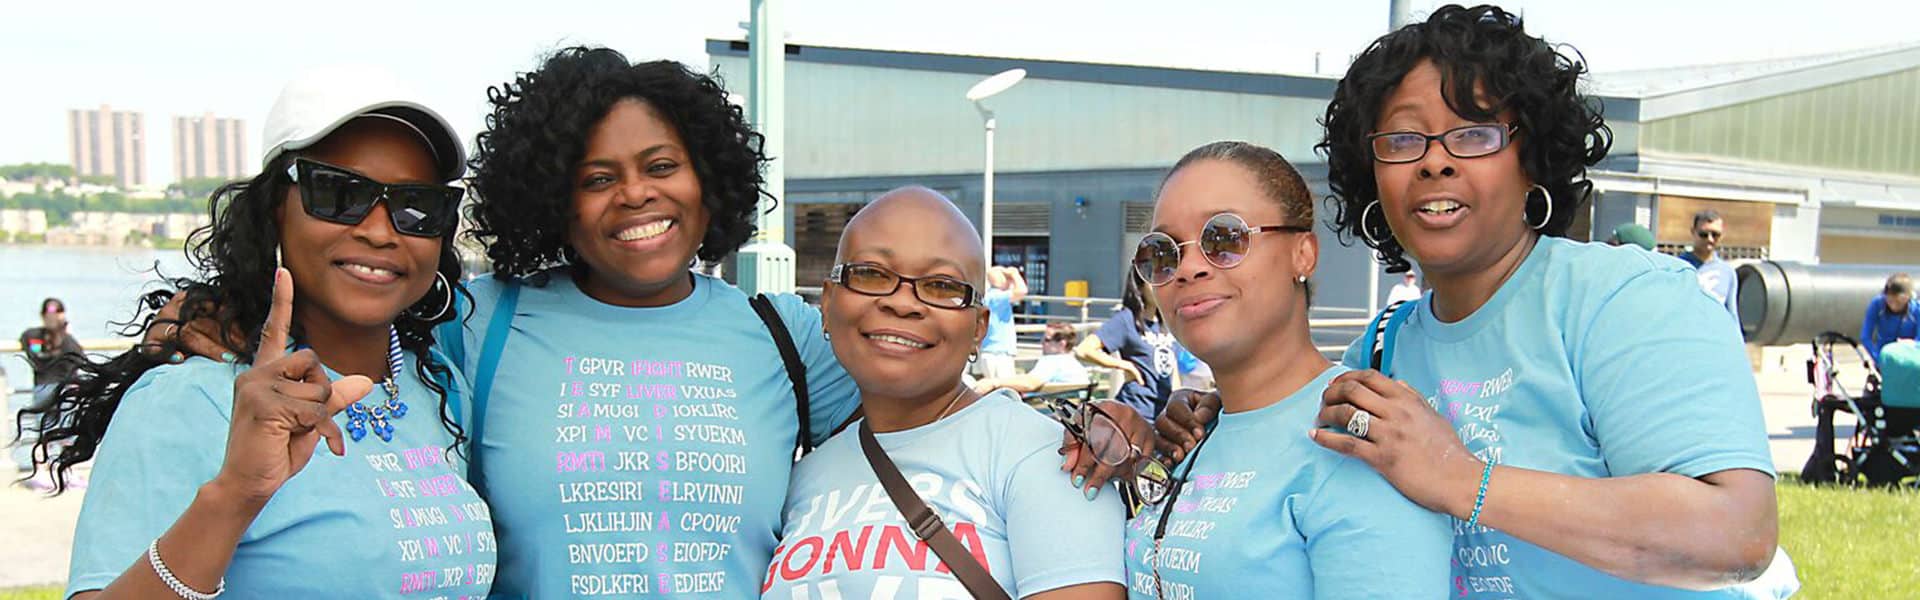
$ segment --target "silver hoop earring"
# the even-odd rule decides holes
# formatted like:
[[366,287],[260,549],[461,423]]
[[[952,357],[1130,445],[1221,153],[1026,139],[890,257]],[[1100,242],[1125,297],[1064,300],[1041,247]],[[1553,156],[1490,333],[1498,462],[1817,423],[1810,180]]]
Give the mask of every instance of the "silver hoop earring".
[[1530,200],[1531,196],[1531,191],[1535,189],[1539,190],[1545,200],[1546,208],[1546,214],[1544,219],[1537,225],[1525,221],[1525,206],[1523,203],[1523,220],[1531,229],[1538,230],[1542,229],[1550,223],[1553,211],[1551,193],[1541,185],[1535,184],[1529,191],[1527,198]]
[[424,321],[434,321],[446,316],[450,310],[453,299],[454,293],[450,284],[443,273],[436,271],[434,287],[444,290],[444,300],[442,306],[438,311],[429,316],[425,316],[415,315],[417,319]]
[[968,363],[973,363],[977,362],[978,356],[978,352],[977,350],[969,354],[968,359]]
[[1362,237],[1367,240],[1370,244],[1376,248],[1382,245],[1382,241],[1376,238],[1372,235],[1368,226],[1367,217],[1374,208],[1380,204],[1378,200],[1371,202],[1364,207],[1358,225]]
[[822,336],[822,340],[830,342],[831,338],[830,332],[825,329],[823,324]]

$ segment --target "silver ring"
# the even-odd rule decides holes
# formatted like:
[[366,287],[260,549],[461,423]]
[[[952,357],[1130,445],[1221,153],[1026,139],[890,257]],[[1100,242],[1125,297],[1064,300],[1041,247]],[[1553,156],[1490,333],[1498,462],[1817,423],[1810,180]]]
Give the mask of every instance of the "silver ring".
[[1346,427],[1350,434],[1363,439],[1367,440],[1371,421],[1373,416],[1367,411],[1363,409],[1357,409],[1349,420]]

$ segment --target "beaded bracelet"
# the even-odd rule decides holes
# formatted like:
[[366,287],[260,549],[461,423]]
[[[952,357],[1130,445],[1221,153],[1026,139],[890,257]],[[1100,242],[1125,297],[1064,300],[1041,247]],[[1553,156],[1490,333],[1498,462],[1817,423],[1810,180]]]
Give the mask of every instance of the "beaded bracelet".
[[161,559],[158,552],[156,538],[150,545],[147,551],[147,557],[149,565],[166,586],[170,588],[178,597],[187,600],[213,600],[225,592],[225,581],[222,577],[212,593],[199,593],[177,579]]
[[1488,460],[1485,465],[1473,509],[1470,518],[1465,526],[1470,529],[1476,526],[1483,507],[1491,474],[1495,464]]

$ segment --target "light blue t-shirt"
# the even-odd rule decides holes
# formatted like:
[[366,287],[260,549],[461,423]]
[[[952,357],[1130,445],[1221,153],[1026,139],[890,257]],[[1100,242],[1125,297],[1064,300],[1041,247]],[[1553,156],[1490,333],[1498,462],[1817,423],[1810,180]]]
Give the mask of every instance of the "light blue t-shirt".
[[1686,263],[1695,267],[1698,284],[1702,290],[1706,291],[1738,324],[1738,313],[1737,290],[1738,286],[1736,269],[1729,263],[1722,260],[1716,255],[1704,262],[1697,262],[1698,258],[1689,253],[1682,256]]
[[1015,355],[1017,351],[1016,334],[1014,326],[1012,294],[1007,290],[990,287],[983,296],[983,304],[989,311],[988,331],[982,342],[981,353]]
[[[1192,472],[1176,500],[1157,554],[1153,542],[1165,505],[1150,507],[1131,520],[1126,531],[1130,597],[1137,599],[1292,598],[1446,598],[1451,531],[1447,519],[1406,499],[1368,465],[1320,447],[1306,436],[1314,424],[1327,383],[1347,368],[1333,365],[1299,390],[1273,405],[1241,413],[1224,413],[1194,457],[1174,468],[1175,477]],[[1155,562],[1161,588],[1156,592]]]
[[[1425,300],[1407,307],[1413,311],[1398,332],[1388,371],[1418,390],[1451,421],[1470,452],[1500,465],[1592,478],[1668,472],[1694,478],[1734,468],[1774,474],[1758,393],[1738,329],[1719,302],[1702,291],[1693,269],[1674,258],[1638,250],[1543,237],[1513,275],[1479,310],[1455,323],[1440,323]],[[1498,531],[1455,522],[1454,577],[1450,584],[1454,598],[1681,598],[1742,597],[1738,591],[1693,592],[1627,582]],[[1345,365],[1364,369],[1370,352],[1363,337],[1345,352]]]
[[[774,341],[743,292],[716,278],[696,275],[690,297],[656,309],[604,305],[581,292],[565,270],[553,270],[545,287],[523,285],[489,398],[484,435],[477,447],[483,492],[494,507],[501,544],[500,571],[494,597],[670,596],[676,598],[736,598],[752,596],[775,546],[798,430],[794,393]],[[795,295],[773,297],[807,370],[813,433],[822,439],[857,406],[857,392],[822,337],[819,313]],[[472,371],[503,284],[487,277],[468,284],[478,306],[465,325],[464,351]]]
[[[229,596],[249,598],[483,598],[494,576],[496,548],[488,507],[464,480],[465,464],[447,450],[453,442],[439,418],[440,396],[425,387],[409,363],[398,383],[409,415],[394,421],[394,439],[389,443],[370,433],[360,441],[346,441],[346,456],[336,457],[321,443],[306,467],[285,483],[243,534],[225,577]],[[169,529],[194,499],[200,487],[218,474],[224,459],[233,402],[233,381],[246,368],[197,357],[179,365],[159,366],[144,374],[126,393],[93,460],[92,474],[75,533],[66,594],[102,589],[143,556],[150,542]],[[377,385],[362,403],[384,403],[386,393]],[[344,411],[333,419],[345,429]]]
[[1043,355],[1037,359],[1033,367],[1025,374],[1039,379],[1046,384],[1087,384],[1090,380],[1089,373],[1083,364],[1073,355],[1069,353]]
[[[1001,389],[933,424],[875,436],[912,487],[1014,599],[1078,584],[1123,581],[1122,531],[1124,513],[1116,494],[1106,493],[1090,501],[1071,485],[1060,464],[1061,426],[1020,402],[1012,393]],[[860,447],[857,425],[834,437],[798,464],[786,504],[786,524],[780,545],[766,569],[762,600],[808,600],[885,598],[907,600],[963,599],[971,597],[926,544],[918,540],[877,480]]]

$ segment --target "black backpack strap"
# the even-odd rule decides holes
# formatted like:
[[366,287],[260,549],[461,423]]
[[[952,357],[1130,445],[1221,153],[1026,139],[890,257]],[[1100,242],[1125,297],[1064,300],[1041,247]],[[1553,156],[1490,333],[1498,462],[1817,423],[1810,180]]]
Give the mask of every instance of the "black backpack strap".
[[803,456],[814,449],[812,437],[806,369],[789,331],[769,298],[763,294],[756,294],[748,300],[771,335],[781,355],[786,373],[793,386],[798,424],[798,434],[797,447],[799,455]]

